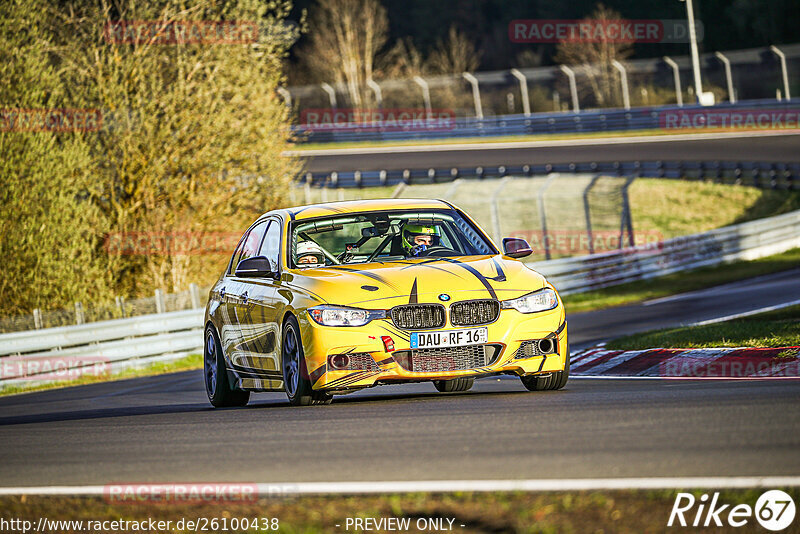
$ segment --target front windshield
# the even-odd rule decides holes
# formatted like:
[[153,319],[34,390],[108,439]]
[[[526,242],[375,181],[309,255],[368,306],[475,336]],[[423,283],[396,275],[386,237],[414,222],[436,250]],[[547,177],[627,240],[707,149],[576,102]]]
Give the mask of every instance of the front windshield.
[[450,257],[495,254],[494,248],[474,226],[455,210],[419,210],[404,212],[371,212],[329,217],[297,222],[292,225],[290,249],[293,267],[300,268],[388,261],[427,257]]

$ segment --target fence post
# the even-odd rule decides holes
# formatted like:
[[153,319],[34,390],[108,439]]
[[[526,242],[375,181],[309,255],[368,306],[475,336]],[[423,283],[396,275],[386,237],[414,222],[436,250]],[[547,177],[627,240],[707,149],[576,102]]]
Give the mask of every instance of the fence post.
[[513,76],[519,81],[524,115],[527,117],[531,114],[527,81],[526,77],[517,69],[515,68],[510,71]]
[[537,194],[538,198],[537,199],[540,215],[540,222],[545,250],[545,256],[547,260],[551,260],[550,246],[547,231],[547,226],[544,199],[544,195],[554,178],[558,177],[558,173],[550,173],[548,176],[544,184],[539,190]]
[[612,65],[620,72],[621,78],[621,82],[623,94],[623,105],[626,110],[630,110],[630,102],[629,89],[627,77],[627,73],[624,65],[617,60],[613,60]]
[[193,310],[201,307],[199,287],[196,283],[190,283],[190,293],[192,306]]
[[505,177],[501,179],[500,183],[493,193],[491,198],[490,209],[493,227],[493,231],[496,242],[498,244],[502,243],[502,232],[500,222],[498,199],[499,195],[511,179],[510,177]]
[[383,100],[382,99],[382,92],[380,86],[370,77],[366,83],[369,88],[373,90],[375,96],[378,109],[382,109]]
[[278,87],[277,90],[278,94],[284,99],[287,108],[292,109],[292,102],[291,93],[287,89],[282,87]]
[[41,312],[39,308],[35,308],[33,311],[34,327],[36,329],[42,329],[42,321]]
[[120,317],[123,318],[125,317],[125,312],[124,297],[119,296],[115,296],[115,302],[118,309],[120,313]]
[[85,322],[83,307],[81,302],[75,302],[75,311],[76,323],[77,325],[84,324]]
[[771,44],[770,49],[779,59],[781,66],[781,71],[784,90],[785,99],[790,101],[791,97],[789,86],[787,67],[785,54],[779,49],[775,46]]
[[715,52],[715,57],[722,62],[725,70],[726,80],[729,99],[730,104],[736,102],[733,86],[731,69],[730,62],[727,57],[722,54],[722,52]]
[[420,76],[416,76],[412,79],[421,87],[423,94],[423,98],[427,116],[430,117],[432,113],[431,101],[428,83]]
[[165,308],[164,295],[162,289],[155,289],[155,295],[156,313],[160,314],[165,312]]
[[672,68],[674,80],[676,96],[677,105],[682,108],[683,105],[682,91],[681,87],[679,68],[676,62],[667,56],[663,56],[663,60]]
[[583,192],[583,197],[584,209],[588,242],[588,250],[589,254],[594,254],[593,235],[590,210],[589,195],[591,190],[600,178],[600,175],[595,175],[587,186]]
[[337,110],[337,103],[336,94],[334,88],[330,84],[322,82],[320,86],[328,95],[330,104],[333,110]]
[[577,90],[576,82],[575,73],[572,69],[565,65],[560,65],[560,69],[568,76],[573,107],[573,112],[580,112]]
[[630,206],[629,202],[628,189],[631,184],[636,178],[636,176],[629,176],[622,188],[622,210],[621,223],[620,240],[619,249],[623,248],[623,235],[626,228],[628,232],[628,243],[632,248],[635,244],[632,222],[632,218],[630,212]]
[[478,119],[483,119],[483,115],[482,106],[480,98],[479,82],[476,77],[472,74],[468,72],[464,72],[462,75],[464,79],[468,81],[471,84],[472,88],[473,97],[475,113]]

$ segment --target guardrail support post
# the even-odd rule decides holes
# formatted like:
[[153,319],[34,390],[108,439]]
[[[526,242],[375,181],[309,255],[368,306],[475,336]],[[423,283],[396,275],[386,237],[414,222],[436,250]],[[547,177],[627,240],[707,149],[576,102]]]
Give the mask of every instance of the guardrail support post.
[[587,186],[583,192],[583,200],[587,234],[588,242],[588,250],[589,254],[594,254],[593,234],[592,227],[590,209],[589,196],[591,189],[595,186],[601,175],[595,175]]
[[156,313],[165,313],[165,308],[164,295],[162,289],[155,289],[155,295]]
[[785,99],[790,100],[791,98],[788,79],[788,75],[785,54],[779,49],[775,46],[771,44],[770,49],[780,60],[782,77]]
[[319,85],[328,95],[331,107],[334,111],[338,108],[336,94],[334,88],[329,84],[324,82]]
[[517,69],[515,68],[510,71],[513,76],[519,81],[522,100],[524,114],[527,118],[531,114],[527,81],[526,77]]
[[569,67],[565,65],[560,65],[560,68],[567,76],[569,80],[570,90],[572,100],[573,110],[575,112],[580,112],[578,97],[576,81],[575,72]]
[[502,244],[502,232],[501,228],[498,201],[499,195],[511,179],[510,177],[505,177],[501,179],[500,183],[492,194],[490,206],[493,229],[494,236],[497,244]]
[[630,110],[630,102],[629,89],[627,77],[627,73],[624,65],[617,60],[613,60],[612,64],[619,72],[621,76],[621,83],[623,95],[623,105],[626,110]]
[[36,329],[42,329],[42,323],[41,312],[39,308],[37,308],[33,310],[34,327]]
[[668,56],[664,56],[663,59],[667,65],[671,67],[673,71],[673,75],[675,88],[677,105],[682,108],[683,102],[681,85],[680,78],[679,68],[676,62],[674,61]]
[[190,283],[190,293],[192,308],[196,309],[201,307],[200,295],[199,290],[199,286],[195,283]]
[[415,76],[413,79],[415,83],[416,83],[422,88],[423,98],[427,116],[430,117],[432,114],[432,110],[430,94],[429,87],[428,83],[423,78],[419,76]]
[[480,96],[479,83],[477,79],[472,73],[465,72],[461,75],[471,84],[473,96],[475,113],[478,119],[483,119],[483,114]]
[[736,98],[734,92],[730,62],[727,57],[722,54],[722,52],[715,52],[715,57],[723,64],[725,71],[727,87],[728,95],[730,103],[736,103]]
[[382,109],[383,100],[382,99],[382,92],[380,86],[371,78],[369,78],[366,83],[369,88],[373,90],[375,96],[376,102],[378,109]]
[[75,311],[76,323],[77,325],[84,324],[85,322],[83,307],[81,302],[75,302]]

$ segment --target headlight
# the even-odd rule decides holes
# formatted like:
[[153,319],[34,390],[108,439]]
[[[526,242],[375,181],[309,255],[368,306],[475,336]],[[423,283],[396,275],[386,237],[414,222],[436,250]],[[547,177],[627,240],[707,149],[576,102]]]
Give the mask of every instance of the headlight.
[[553,309],[558,306],[558,300],[555,291],[549,288],[545,288],[522,296],[518,298],[501,302],[502,309],[508,309],[512,308],[517,310],[522,313],[531,313],[545,311]]
[[326,305],[320,305],[308,309],[310,317],[317,323],[324,326],[362,326],[374,319],[386,318],[386,314],[385,310],[368,310]]

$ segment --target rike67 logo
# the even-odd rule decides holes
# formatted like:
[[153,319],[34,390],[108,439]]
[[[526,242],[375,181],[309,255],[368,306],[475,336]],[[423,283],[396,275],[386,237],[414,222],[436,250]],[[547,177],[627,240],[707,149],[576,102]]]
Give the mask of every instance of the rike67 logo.
[[747,525],[753,517],[764,528],[771,531],[781,531],[789,527],[794,521],[796,510],[795,504],[791,496],[780,490],[768,490],[758,498],[754,508],[746,504],[733,505],[719,502],[719,493],[715,492],[710,499],[708,494],[701,495],[699,499],[689,493],[678,493],[668,520],[667,526],[718,527],[728,526],[733,527],[741,527]]

